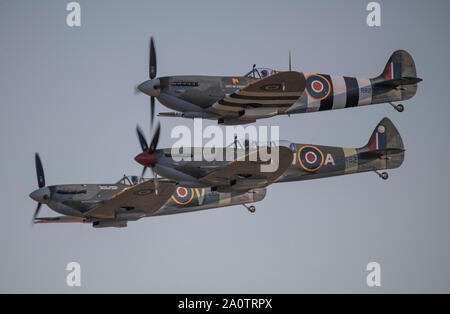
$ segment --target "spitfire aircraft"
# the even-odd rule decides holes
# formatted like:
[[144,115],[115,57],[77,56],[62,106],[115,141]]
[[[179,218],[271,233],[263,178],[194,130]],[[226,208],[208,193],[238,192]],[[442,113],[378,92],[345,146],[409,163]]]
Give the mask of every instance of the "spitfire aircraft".
[[413,59],[408,52],[401,50],[394,52],[388,61],[382,73],[374,78],[359,78],[326,74],[306,73],[292,71],[289,57],[289,71],[281,71],[270,69],[253,67],[247,74],[235,76],[211,76],[191,75],[156,77],[157,69],[155,44],[152,37],[150,41],[149,66],[149,79],[138,86],[138,90],[150,97],[151,105],[151,118],[153,122],[155,98],[166,107],[175,110],[175,112],[163,112],[158,115],[168,117],[201,118],[217,120],[219,124],[230,125],[253,123],[258,119],[268,118],[277,115],[287,115],[310,112],[348,108],[383,103],[389,103],[399,112],[404,111],[404,106],[393,102],[408,100],[414,96],[417,90],[417,83],[423,80],[417,77],[415,64]]
[[[171,149],[156,149],[160,130],[159,125],[150,146],[148,146],[142,133],[137,129],[143,152],[136,157],[137,161],[144,165],[144,171],[149,166],[157,173],[167,178],[147,180],[137,176],[125,176],[115,184],[71,184],[46,186],[44,171],[39,154],[35,154],[35,161],[38,184],[39,188],[30,194],[30,198],[38,202],[33,219],[33,223],[67,223],[71,222],[90,223],[96,228],[113,227],[126,227],[128,222],[147,217],[174,214],[242,204],[251,212],[255,212],[255,206],[247,204],[261,201],[266,196],[266,187],[273,183],[299,181],[361,172],[374,171],[383,179],[388,179],[388,173],[379,170],[397,168],[403,163],[405,149],[400,134],[388,118],[384,118],[377,126],[366,145],[360,148],[345,148],[304,144],[287,143],[277,146],[280,150],[279,167],[271,173],[260,173],[259,167],[261,160],[251,161],[238,159],[231,162],[175,162],[170,154]],[[49,208],[64,216],[50,217],[38,217],[42,204],[46,204]],[[242,149],[247,153],[248,147],[241,148],[227,147],[223,150],[233,149],[237,157],[237,150]]]
[[[220,193],[204,188],[188,188],[177,186],[175,182],[168,180],[145,180],[141,177],[135,176],[125,176],[115,184],[71,184],[46,186],[43,167],[39,156],[36,152],[35,161],[39,188],[31,193],[30,197],[38,203],[33,219],[33,223],[92,223],[94,228],[115,227],[126,227],[128,221],[135,221],[145,217],[167,215],[215,208],[242,204],[251,212],[255,212],[255,206],[246,204],[261,201],[266,195],[266,188],[257,188],[245,191],[231,191],[227,193]],[[37,217],[41,208],[42,204],[46,204],[49,208],[65,216],[49,217]]]
[[[379,170],[397,168],[402,164],[404,157],[404,149],[403,142],[396,128],[388,118],[384,118],[374,130],[367,145],[360,148],[346,148],[306,144],[299,144],[283,141],[277,144],[268,143],[265,147],[259,146],[252,149],[249,145],[237,146],[230,146],[223,148],[217,148],[220,156],[245,156],[229,161],[224,157],[221,161],[208,161],[204,160],[196,161],[191,158],[178,158],[194,152],[197,148],[190,148],[180,151],[180,156],[175,156],[172,148],[157,149],[154,143],[159,142],[153,137],[151,149],[147,149],[147,143],[139,128],[137,130],[138,136],[143,152],[136,156],[135,160],[146,168],[150,167],[159,175],[177,182],[181,186],[193,188],[208,187],[215,191],[225,192],[234,191],[246,191],[253,188],[263,188],[273,183],[306,180],[361,172],[374,171],[383,179],[388,179],[388,172],[379,173]],[[248,156],[266,147],[279,149],[278,166],[273,172],[261,172],[260,165],[265,161],[258,159],[251,160]],[[159,136],[160,129],[159,125],[155,136]]]

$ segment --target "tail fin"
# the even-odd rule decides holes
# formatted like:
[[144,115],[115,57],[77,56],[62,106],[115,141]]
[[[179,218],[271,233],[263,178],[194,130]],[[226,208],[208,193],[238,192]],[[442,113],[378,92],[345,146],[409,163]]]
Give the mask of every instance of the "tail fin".
[[373,132],[368,143],[362,149],[366,151],[375,151],[380,150],[393,149],[404,150],[404,145],[401,137],[398,131],[389,118],[383,118],[379,123]]
[[[417,77],[415,62],[409,53],[403,50],[398,50],[393,53],[389,59],[381,75],[373,79],[374,87],[376,88],[380,88],[380,96],[384,96],[388,98],[387,101],[393,101],[406,100],[411,98],[416,94],[418,81],[419,82],[423,80]],[[402,87],[398,89],[397,87]]]
[[400,166],[404,159],[404,152],[405,150],[403,141],[397,129],[391,121],[387,118],[383,118],[373,132],[367,144],[363,147],[359,149],[359,157],[365,159],[374,159],[379,158],[383,161],[377,169],[395,168]]
[[381,75],[385,81],[398,79],[406,77],[415,78],[417,77],[416,69],[415,64],[413,59],[409,53],[403,50],[398,50],[393,53],[387,63],[382,74]]

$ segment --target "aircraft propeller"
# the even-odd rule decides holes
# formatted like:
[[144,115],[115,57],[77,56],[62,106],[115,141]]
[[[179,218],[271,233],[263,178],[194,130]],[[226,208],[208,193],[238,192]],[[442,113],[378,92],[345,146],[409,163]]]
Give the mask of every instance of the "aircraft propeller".
[[42,189],[45,187],[45,177],[43,168],[41,160],[38,153],[36,151],[35,156],[35,165],[38,184],[39,189],[30,194],[30,197],[37,201],[38,203],[33,216],[33,224],[35,219],[38,215],[42,205],[42,202],[49,199],[49,196],[46,190]]
[[157,185],[157,176],[154,170],[154,165],[155,167],[157,161],[155,152],[157,147],[160,135],[160,131],[161,127],[159,121],[155,132],[149,146],[141,129],[138,125],[136,128],[137,135],[142,151],[143,152],[136,156],[135,159],[138,163],[144,166],[143,171],[142,169],[141,177],[143,177],[148,167],[150,167],[152,171],[155,183],[156,193],[158,192]]
[[149,59],[148,70],[149,80],[146,81],[137,86],[136,92],[141,92],[149,96],[150,96],[150,132],[152,132],[153,125],[154,121],[155,109],[155,99],[160,93],[160,82],[158,78],[156,78],[157,72],[157,68],[156,51],[155,47],[154,38],[150,37],[149,55]]
[[[153,37],[151,37],[150,39],[150,43],[149,64],[149,76],[150,80],[154,79],[156,76],[157,72],[156,53],[154,41]],[[150,99],[150,103],[151,127],[153,126],[154,117],[155,105],[155,97],[151,95]]]

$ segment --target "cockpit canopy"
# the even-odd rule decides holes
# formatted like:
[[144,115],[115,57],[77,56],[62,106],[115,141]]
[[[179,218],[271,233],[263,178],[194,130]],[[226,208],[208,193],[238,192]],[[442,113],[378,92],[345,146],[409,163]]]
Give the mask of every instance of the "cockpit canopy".
[[271,147],[282,146],[291,148],[292,142],[287,140],[270,141],[264,142],[253,141],[248,139],[247,138],[242,141],[241,141],[236,138],[235,137],[235,141],[227,146],[228,147],[235,147],[243,149],[247,148],[252,149],[258,149],[264,147]]
[[272,69],[268,68],[264,68],[260,67],[260,68],[253,67],[251,71],[250,71],[245,75],[246,77],[250,77],[258,79],[264,78],[271,75],[278,73],[279,71]]
[[131,176],[124,175],[122,179],[121,179],[115,184],[120,184],[132,186],[137,184],[145,180],[144,178],[139,176],[135,176],[131,175]]

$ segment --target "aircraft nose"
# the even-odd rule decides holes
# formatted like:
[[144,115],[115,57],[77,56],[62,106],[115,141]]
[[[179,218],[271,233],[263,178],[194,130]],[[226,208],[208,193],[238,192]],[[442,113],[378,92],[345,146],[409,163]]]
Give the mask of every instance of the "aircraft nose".
[[141,153],[135,157],[136,162],[137,162],[145,167],[150,166],[154,167],[157,161],[156,154],[154,153],[151,154],[147,152],[142,152],[144,153]]
[[138,88],[141,92],[147,95],[157,97],[160,95],[160,83],[159,79],[153,79],[144,82],[139,85]]
[[44,187],[34,191],[29,195],[30,197],[31,198],[37,202],[46,204],[47,203],[50,201],[50,191],[48,187]]

